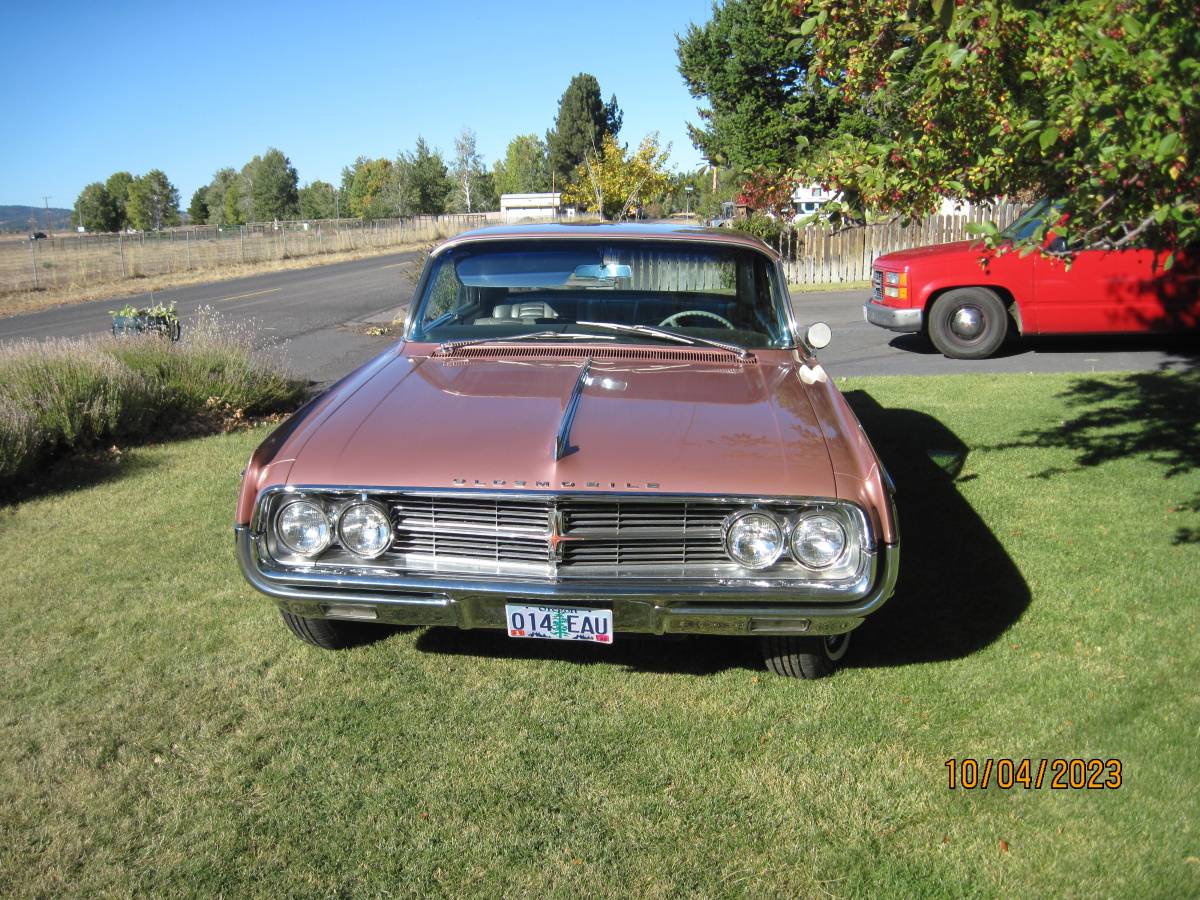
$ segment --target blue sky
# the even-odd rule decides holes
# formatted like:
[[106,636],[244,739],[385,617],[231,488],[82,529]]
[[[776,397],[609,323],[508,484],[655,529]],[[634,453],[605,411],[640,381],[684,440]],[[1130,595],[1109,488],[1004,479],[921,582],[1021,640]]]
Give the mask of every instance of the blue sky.
[[589,4],[552,2],[259,3],[255,2],[45,3],[9,1],[0,14],[0,31],[8,36],[0,60],[0,103],[7,132],[0,144],[0,204],[40,204],[47,194],[52,206],[70,207],[82,186],[123,168],[136,174],[161,167],[181,191],[182,204],[223,165],[238,166],[273,145],[290,156],[302,183],[316,178],[337,182],[342,167],[359,155],[393,156],[422,136],[448,156],[463,125],[473,127],[489,167],[517,133],[546,132],[571,76],[582,71],[597,75],[605,99],[614,92],[625,115],[621,139],[634,144],[652,129],[673,143],[672,166],[692,169],[703,163],[688,139],[685,122],[696,120],[696,106],[676,70],[675,35],[711,17],[711,0],[612,0]]

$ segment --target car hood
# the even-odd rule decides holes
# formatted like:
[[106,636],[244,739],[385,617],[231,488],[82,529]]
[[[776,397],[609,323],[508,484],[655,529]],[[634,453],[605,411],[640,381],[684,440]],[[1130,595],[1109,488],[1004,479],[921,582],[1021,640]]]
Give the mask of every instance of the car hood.
[[288,454],[295,459],[286,480],[293,484],[455,488],[648,491],[766,496],[785,495],[835,496],[834,476],[826,439],[791,354],[775,353],[780,362],[593,362],[570,429],[569,453],[555,460],[554,444],[583,361],[576,359],[514,359],[396,358],[325,415]]
[[979,256],[985,250],[980,240],[966,240],[942,244],[913,248],[889,253],[879,257],[874,261],[877,268],[901,268],[905,265],[931,257],[967,256]]

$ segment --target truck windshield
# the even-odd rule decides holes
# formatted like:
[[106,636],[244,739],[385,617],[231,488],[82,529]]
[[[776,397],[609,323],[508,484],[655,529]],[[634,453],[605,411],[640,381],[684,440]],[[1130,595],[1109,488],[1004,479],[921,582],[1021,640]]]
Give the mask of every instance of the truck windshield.
[[449,249],[434,260],[419,299],[411,339],[441,343],[505,337],[531,332],[591,332],[634,342],[655,340],[649,333],[600,326],[647,326],[691,338],[714,340],[748,349],[791,346],[783,306],[785,294],[772,259],[752,249],[659,241],[562,239],[549,241],[475,243]]
[[1057,206],[1049,200],[1044,199],[1038,201],[1000,233],[1002,237],[1011,240],[1022,240],[1029,237],[1041,224],[1053,225],[1058,215]]

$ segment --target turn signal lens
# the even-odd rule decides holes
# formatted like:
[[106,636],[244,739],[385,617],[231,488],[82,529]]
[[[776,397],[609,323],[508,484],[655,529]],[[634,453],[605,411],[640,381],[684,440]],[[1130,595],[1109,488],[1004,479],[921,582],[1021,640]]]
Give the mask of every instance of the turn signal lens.
[[883,295],[887,298],[902,300],[908,300],[908,277],[906,272],[883,272]]

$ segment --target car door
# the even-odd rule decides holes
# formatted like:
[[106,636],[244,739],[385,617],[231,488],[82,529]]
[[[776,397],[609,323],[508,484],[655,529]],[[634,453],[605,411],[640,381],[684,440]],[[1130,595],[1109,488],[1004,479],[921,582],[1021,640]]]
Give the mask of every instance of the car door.
[[[1140,248],[1116,250],[1082,250],[1075,253],[1069,262],[1063,258],[1037,255],[1034,289],[1038,333],[1142,332],[1163,329],[1170,315],[1169,309],[1188,302],[1175,284],[1176,277],[1163,270],[1166,255]],[[1050,236],[1051,246],[1060,239]]]

